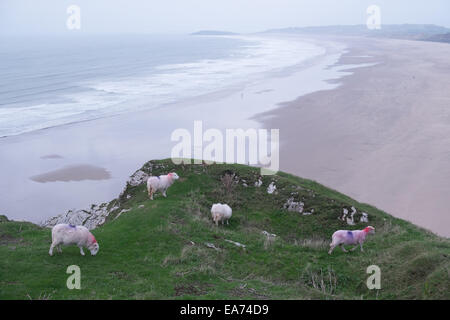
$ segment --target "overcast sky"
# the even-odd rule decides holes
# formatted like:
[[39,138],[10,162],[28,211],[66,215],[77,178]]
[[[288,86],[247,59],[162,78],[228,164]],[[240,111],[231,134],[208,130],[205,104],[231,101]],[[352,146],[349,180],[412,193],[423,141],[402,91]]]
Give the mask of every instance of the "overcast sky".
[[85,33],[188,33],[200,30],[225,30],[239,32],[254,32],[272,28],[300,26],[346,24],[365,24],[367,19],[366,9],[369,5],[376,4],[381,8],[381,23],[388,24],[416,23],[421,24],[434,24],[450,27],[450,0],[380,0],[376,1],[354,0],[153,0],[0,0],[0,33],[5,34],[61,33],[68,32],[66,25],[68,15],[66,11],[69,5],[77,5],[81,10],[81,29],[75,32]]

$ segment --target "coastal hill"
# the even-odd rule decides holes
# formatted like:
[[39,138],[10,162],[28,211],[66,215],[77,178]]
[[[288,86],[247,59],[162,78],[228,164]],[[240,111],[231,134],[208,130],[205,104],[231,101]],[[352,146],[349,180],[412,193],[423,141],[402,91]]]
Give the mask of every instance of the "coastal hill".
[[[297,27],[291,27],[265,30],[259,33],[265,33],[269,34],[274,33],[299,34],[320,35],[360,36],[371,37],[389,38],[400,39],[442,42],[450,42],[450,28],[431,24],[382,24],[380,29],[368,29],[366,25],[360,25],[341,25],[319,26]],[[225,31],[209,30],[202,30],[197,32],[191,33],[191,35],[238,35],[239,33]]]
[[343,36],[361,36],[394,38],[401,39],[433,41],[440,41],[431,39],[439,39],[441,35],[449,34],[450,29],[445,27],[429,24],[402,24],[396,25],[382,24],[380,29],[368,29],[366,25],[340,25],[322,26],[300,27],[283,28],[266,30],[264,33],[291,33],[314,34],[342,35]]
[[450,43],[450,32],[443,34],[438,34],[431,36],[426,39],[428,41],[445,42]]
[[[312,181],[281,172],[276,175],[260,177],[258,168],[241,165],[175,165],[169,160],[150,161],[134,174],[119,197],[104,205],[105,220],[92,231],[101,246],[97,256],[81,256],[75,246],[63,248],[62,254],[48,255],[51,238],[51,229],[26,222],[9,221],[4,215],[0,221],[0,299],[449,299],[450,240],[439,237],[408,222],[396,218],[369,205],[360,203],[346,196]],[[375,226],[376,234],[369,236],[364,246],[365,251],[343,252],[337,247],[331,256],[328,252],[331,235],[337,229],[362,229],[368,225]],[[166,199],[158,193],[153,202],[148,199],[145,183],[147,176],[165,174],[170,171],[176,171],[180,177],[168,190]],[[234,209],[229,225],[213,225],[210,215],[211,204],[219,202],[228,204]],[[66,286],[68,276],[66,272],[68,265],[78,265],[81,269],[81,290],[68,290]],[[381,270],[381,290],[368,290],[366,268],[376,264]]]
[[226,31],[208,30],[203,30],[196,32],[190,34],[192,35],[238,35],[238,33],[230,32]]

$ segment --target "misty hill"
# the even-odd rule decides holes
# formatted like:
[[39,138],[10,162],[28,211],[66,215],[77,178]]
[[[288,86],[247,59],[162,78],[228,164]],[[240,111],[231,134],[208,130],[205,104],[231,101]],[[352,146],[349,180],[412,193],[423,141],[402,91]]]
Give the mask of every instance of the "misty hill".
[[205,30],[203,30],[196,32],[190,34],[192,35],[237,35],[238,33],[231,32],[225,31],[206,30]]
[[428,37],[421,40],[431,41],[440,42],[445,42],[450,43],[450,33],[446,33],[444,34],[438,34],[431,36]]
[[353,36],[367,36],[382,37],[417,40],[425,40],[432,36],[449,33],[450,29],[440,26],[429,24],[412,24],[390,25],[381,24],[381,29],[368,29],[366,25],[346,25],[324,26],[300,27],[273,29],[265,31],[265,33],[293,33],[316,34],[344,35]]
[[[259,169],[242,165],[175,165],[169,160],[150,161],[134,174],[119,197],[104,205],[109,213],[104,223],[92,231],[101,246],[97,256],[81,256],[77,247],[64,247],[62,254],[48,255],[51,238],[51,229],[24,222],[10,221],[0,215],[0,299],[450,299],[450,242],[401,219],[396,218],[369,205],[360,203],[346,196],[312,181],[281,172],[273,176],[262,176],[262,186],[257,183],[260,179]],[[331,234],[337,229],[362,229],[368,225],[375,226],[376,234],[370,235],[364,246],[366,251],[342,252],[338,247],[330,256],[328,252]],[[153,201],[148,199],[145,183],[147,176],[164,174],[175,170],[180,177],[168,190],[166,199],[158,193]],[[211,205],[218,202],[229,204],[234,209],[229,225],[216,227],[212,222],[210,211]],[[369,290],[366,285],[367,267],[374,264],[381,268],[381,290]],[[81,290],[68,290],[66,268],[74,264],[81,268]],[[268,194],[268,186],[273,183],[276,187],[275,192]],[[355,214],[343,216],[344,209]]]

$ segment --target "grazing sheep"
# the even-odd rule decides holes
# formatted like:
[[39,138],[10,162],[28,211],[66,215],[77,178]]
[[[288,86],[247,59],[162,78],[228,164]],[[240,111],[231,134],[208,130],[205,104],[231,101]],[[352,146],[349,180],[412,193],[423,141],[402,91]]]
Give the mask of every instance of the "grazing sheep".
[[147,183],[147,188],[150,199],[153,200],[153,194],[158,191],[161,191],[164,197],[167,197],[166,192],[167,189],[173,184],[175,180],[179,179],[179,176],[174,172],[166,175],[156,176],[152,176],[148,178]]
[[61,248],[61,244],[68,245],[75,244],[80,248],[80,252],[84,257],[83,247],[87,247],[90,251],[92,256],[96,255],[99,250],[99,245],[93,235],[86,227],[82,226],[76,226],[69,224],[56,224],[52,229],[52,243],[50,247],[49,254],[51,257],[53,254],[53,248],[56,247],[58,252],[62,252]]
[[351,231],[347,230],[339,230],[333,233],[332,237],[332,241],[330,245],[330,249],[328,253],[331,254],[336,246],[340,245],[343,251],[346,252],[348,251],[344,247],[344,245],[356,244],[356,246],[350,250],[353,251],[357,248],[358,244],[360,245],[361,251],[363,251],[363,244],[366,238],[367,234],[375,234],[375,227],[369,226],[362,230],[355,230]]
[[218,203],[212,205],[211,212],[213,221],[217,224],[215,225],[218,226],[219,221],[222,221],[222,226],[224,223],[224,221],[226,221],[228,226],[228,220],[231,218],[232,214],[232,209],[226,204],[222,204]]

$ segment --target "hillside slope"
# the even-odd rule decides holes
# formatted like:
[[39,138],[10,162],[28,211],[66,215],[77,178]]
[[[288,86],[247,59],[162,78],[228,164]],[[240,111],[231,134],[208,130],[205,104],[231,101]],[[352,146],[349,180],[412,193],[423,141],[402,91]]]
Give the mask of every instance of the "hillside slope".
[[[77,247],[65,247],[62,254],[47,255],[51,239],[51,230],[30,223],[9,221],[4,216],[0,221],[0,299],[290,299],[449,299],[450,241],[437,236],[367,205],[359,203],[339,193],[314,182],[283,173],[273,176],[265,176],[261,187],[254,186],[259,177],[259,169],[241,165],[175,165],[169,160],[147,162],[141,170],[154,176],[175,170],[181,178],[167,191],[168,198],[157,195],[154,201],[149,201],[144,184],[133,186],[129,184],[119,198],[108,204],[118,208],[109,215],[105,224],[92,231],[101,246],[97,256],[81,256]],[[376,234],[367,240],[364,252],[357,251],[346,253],[337,248],[330,257],[327,253],[331,235],[336,229],[360,229],[369,224],[376,228]],[[210,206],[216,202],[228,203],[234,210],[229,225],[216,227],[210,219]],[[368,290],[366,286],[366,268],[373,263],[381,268],[381,290]],[[67,266],[76,264],[81,268],[81,290],[67,290]],[[352,205],[358,210],[354,218],[356,225],[350,226],[340,218],[344,207],[350,211]],[[276,192],[268,195],[267,188],[272,181],[276,184]],[[359,223],[362,212],[368,213],[369,223]],[[292,203],[301,201],[305,204],[302,211]],[[291,211],[285,208],[291,203]]]

